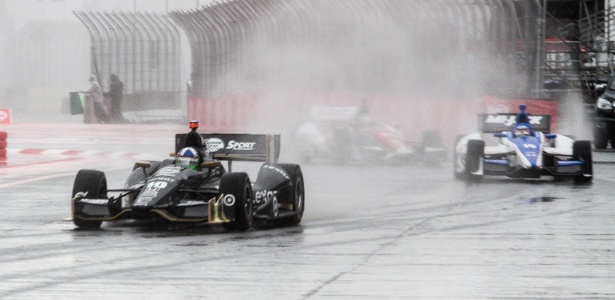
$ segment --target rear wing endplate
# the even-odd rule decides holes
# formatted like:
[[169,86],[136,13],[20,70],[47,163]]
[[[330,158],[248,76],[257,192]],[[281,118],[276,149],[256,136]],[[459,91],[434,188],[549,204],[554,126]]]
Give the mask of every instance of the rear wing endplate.
[[[214,133],[212,134],[201,134],[203,140],[203,144],[212,157],[219,160],[253,161],[260,162],[277,163],[280,153],[280,135],[250,134],[224,134]],[[184,145],[186,134],[176,134],[175,141],[175,152],[178,153]]]
[[[479,128],[481,132],[488,133],[496,133],[504,131],[510,131],[515,123],[516,117],[517,114],[511,113],[500,113],[496,114],[479,114]],[[532,130],[546,133],[550,132],[550,115],[529,115],[530,123]]]

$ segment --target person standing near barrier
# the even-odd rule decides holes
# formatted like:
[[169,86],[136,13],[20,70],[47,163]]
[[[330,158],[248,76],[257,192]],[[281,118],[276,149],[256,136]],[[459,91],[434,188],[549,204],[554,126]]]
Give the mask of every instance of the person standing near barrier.
[[116,74],[111,74],[110,79],[109,92],[104,94],[109,98],[111,102],[111,118],[114,123],[124,123],[125,121],[121,111],[121,103],[122,101],[124,84],[123,83]]
[[104,99],[102,88],[94,76],[91,76],[89,80],[91,85],[88,91],[86,92],[90,97],[94,106],[94,112],[97,119],[99,123],[108,123],[108,115],[106,105]]

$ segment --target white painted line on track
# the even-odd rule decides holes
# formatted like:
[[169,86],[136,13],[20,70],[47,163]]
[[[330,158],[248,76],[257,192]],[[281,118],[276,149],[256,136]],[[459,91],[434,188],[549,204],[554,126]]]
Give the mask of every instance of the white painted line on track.
[[43,176],[35,178],[27,179],[4,184],[0,184],[0,188],[12,187],[17,186],[28,183],[39,181],[56,178],[68,176],[73,176],[77,173],[74,172],[70,172],[72,173],[64,173],[51,175]]
[[[74,176],[78,173],[76,172],[72,172],[68,173],[63,173],[51,175],[44,176],[33,178],[21,180],[9,183],[1,184],[0,183],[0,188],[12,187],[22,185],[28,183],[40,181],[45,180],[62,177],[70,176]],[[102,171],[111,171],[125,169],[123,168],[113,168],[109,169],[101,170]]]

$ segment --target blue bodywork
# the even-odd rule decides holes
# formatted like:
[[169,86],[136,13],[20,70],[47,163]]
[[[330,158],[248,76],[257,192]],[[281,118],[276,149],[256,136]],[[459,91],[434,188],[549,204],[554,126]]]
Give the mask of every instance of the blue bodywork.
[[[504,132],[495,134],[496,137],[508,139],[515,146],[516,150],[512,152],[495,156],[488,156],[483,160],[485,174],[498,175],[504,175],[517,178],[537,178],[543,175],[550,175],[579,173],[584,162],[580,160],[561,160],[553,156],[547,157],[542,153],[542,147],[541,134],[532,130],[530,124],[526,123],[516,123],[511,131]],[[525,130],[527,135],[514,136],[517,130]],[[529,164],[523,165],[520,161],[519,155],[523,156]],[[549,134],[544,137],[550,139],[555,139],[557,135]],[[518,161],[509,161],[514,158]]]

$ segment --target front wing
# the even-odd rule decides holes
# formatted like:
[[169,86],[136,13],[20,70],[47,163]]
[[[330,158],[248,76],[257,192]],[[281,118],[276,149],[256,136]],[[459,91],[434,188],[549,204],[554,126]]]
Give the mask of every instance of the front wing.
[[551,154],[543,151],[543,157],[542,164],[531,168],[526,168],[522,167],[516,162],[517,156],[510,153],[488,154],[483,159],[483,175],[499,175],[514,178],[538,178],[543,175],[560,176],[576,176],[581,174],[583,170],[583,166],[584,162],[580,160],[576,160],[569,156],[560,156]]
[[169,222],[192,223],[208,222],[211,223],[222,223],[234,221],[235,217],[235,209],[229,198],[223,194],[207,201],[197,200],[183,200],[175,205],[164,205],[147,208],[126,207],[122,208],[120,204],[122,198],[104,198],[96,199],[83,197],[82,195],[76,195],[72,202],[73,217],[87,221],[112,221],[122,219],[163,219]]

